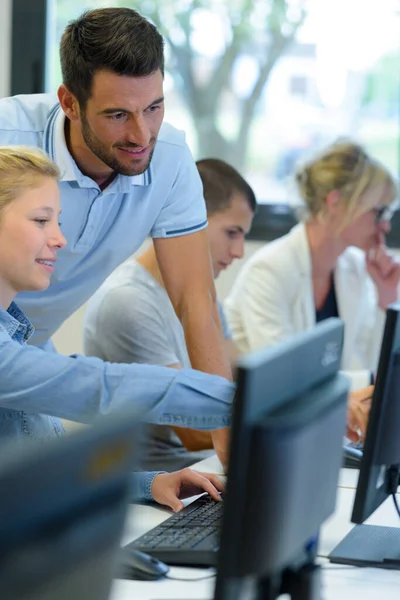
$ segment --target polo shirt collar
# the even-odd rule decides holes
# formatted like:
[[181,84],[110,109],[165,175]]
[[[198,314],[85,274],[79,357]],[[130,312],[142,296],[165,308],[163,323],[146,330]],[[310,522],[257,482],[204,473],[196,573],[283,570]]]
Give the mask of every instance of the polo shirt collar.
[[[50,111],[45,127],[43,139],[43,148],[59,168],[61,176],[60,182],[77,182],[80,187],[93,187],[94,183],[92,179],[82,174],[70,153],[66,143],[64,129],[66,116],[58,103]],[[150,165],[145,172],[139,175],[133,176],[128,176],[118,175],[115,179],[105,191],[110,191],[110,193],[123,192],[129,192],[132,186],[141,186],[150,185],[152,180],[152,170]]]

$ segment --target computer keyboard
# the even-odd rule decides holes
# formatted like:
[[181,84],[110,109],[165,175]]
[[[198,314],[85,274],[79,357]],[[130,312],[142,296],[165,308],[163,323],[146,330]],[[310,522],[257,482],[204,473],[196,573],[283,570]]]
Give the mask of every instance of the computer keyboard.
[[360,469],[363,455],[362,449],[350,446],[344,446],[343,449],[342,467],[347,468]]
[[223,507],[223,502],[216,502],[210,496],[206,495],[200,497],[181,511],[175,514],[139,538],[130,543],[126,547],[136,549],[146,553],[170,565],[187,565],[216,566],[219,546],[219,538]]

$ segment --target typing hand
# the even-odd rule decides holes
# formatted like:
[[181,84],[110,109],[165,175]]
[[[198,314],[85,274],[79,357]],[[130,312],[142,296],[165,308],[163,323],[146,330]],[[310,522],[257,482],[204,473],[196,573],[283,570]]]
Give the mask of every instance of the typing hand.
[[385,243],[385,238],[381,232],[379,244],[375,248],[366,255],[366,263],[367,271],[374,283],[376,287],[378,295],[378,302],[381,309],[385,310],[389,305],[397,300],[397,291],[400,280],[400,263],[392,256],[388,252]]
[[179,512],[184,506],[180,499],[184,499],[203,492],[207,492],[214,500],[221,501],[220,492],[225,491],[225,486],[222,480],[216,474],[201,473],[191,469],[186,468],[172,473],[161,473],[154,478],[151,491],[154,500],[160,504],[166,505],[174,510],[174,512]]
[[353,442],[365,441],[364,440],[367,428],[372,396],[375,387],[371,385],[355,392],[350,393],[348,404],[347,429],[346,436]]
[[227,474],[229,457],[230,433],[230,428],[222,428],[211,432],[213,444],[214,448],[223,468],[225,474],[226,472]]

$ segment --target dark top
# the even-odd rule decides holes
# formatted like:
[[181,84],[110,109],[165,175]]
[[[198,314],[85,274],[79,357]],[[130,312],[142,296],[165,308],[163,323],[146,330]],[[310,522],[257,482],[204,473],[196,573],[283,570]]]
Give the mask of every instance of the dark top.
[[320,310],[316,310],[316,321],[317,323],[331,317],[339,317],[336,296],[334,281],[332,275],[331,281],[331,285],[327,296],[324,304]]

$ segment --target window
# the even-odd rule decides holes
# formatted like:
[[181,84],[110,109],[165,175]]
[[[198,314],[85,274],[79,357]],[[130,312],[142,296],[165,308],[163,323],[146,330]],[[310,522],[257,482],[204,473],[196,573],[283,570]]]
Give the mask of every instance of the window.
[[[291,205],[294,192],[289,179],[298,162],[318,148],[343,135],[357,139],[398,176],[400,160],[399,116],[400,112],[400,0],[285,0],[231,2],[227,0],[206,0],[200,3],[189,0],[139,0],[128,2],[110,0],[47,0],[47,31],[46,90],[54,92],[61,79],[58,57],[58,42],[67,22],[87,9],[104,6],[128,6],[136,9],[155,23],[166,38],[167,73],[165,78],[166,120],[186,131],[188,142],[195,157],[217,156],[236,166],[250,180],[261,203]],[[265,219],[278,212],[281,220],[288,209],[271,207]],[[260,209],[258,219],[264,214]]]
[[307,79],[305,76],[297,75],[293,75],[289,81],[290,89],[290,95],[295,96],[306,97],[307,93]]

